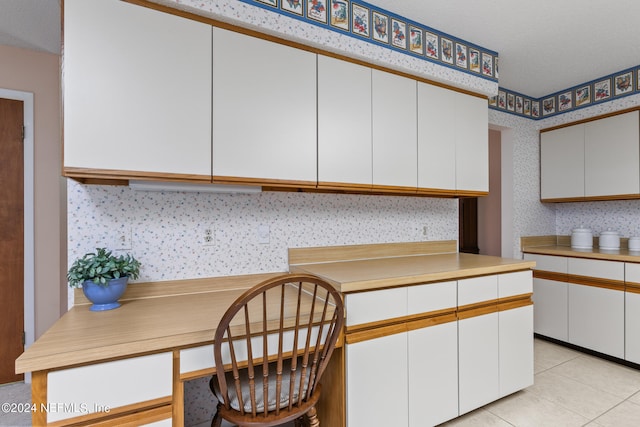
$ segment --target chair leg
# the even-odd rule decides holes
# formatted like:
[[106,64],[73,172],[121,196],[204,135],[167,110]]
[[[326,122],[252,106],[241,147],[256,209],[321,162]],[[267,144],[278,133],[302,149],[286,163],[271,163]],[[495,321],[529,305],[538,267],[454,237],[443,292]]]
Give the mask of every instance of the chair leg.
[[318,427],[321,425],[317,416],[317,412],[315,406],[310,408],[306,415],[309,423],[309,427]]
[[211,423],[211,427],[221,427],[222,422],[222,418],[219,416],[219,412],[218,410],[220,406],[220,404],[218,404],[214,418],[213,418]]

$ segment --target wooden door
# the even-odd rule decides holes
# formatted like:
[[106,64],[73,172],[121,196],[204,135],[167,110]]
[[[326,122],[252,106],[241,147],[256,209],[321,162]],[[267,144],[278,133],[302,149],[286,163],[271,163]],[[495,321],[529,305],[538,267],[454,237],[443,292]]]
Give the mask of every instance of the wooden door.
[[15,360],[23,351],[24,311],[24,245],[23,236],[24,232],[23,209],[23,101],[0,99],[0,270],[0,353],[0,384],[22,380],[24,375],[16,375],[14,370]]

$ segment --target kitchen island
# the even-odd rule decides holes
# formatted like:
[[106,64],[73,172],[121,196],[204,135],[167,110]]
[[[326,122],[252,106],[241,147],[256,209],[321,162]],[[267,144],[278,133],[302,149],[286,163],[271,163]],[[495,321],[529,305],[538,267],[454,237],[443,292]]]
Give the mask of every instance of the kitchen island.
[[[454,241],[325,248],[290,249],[290,271],[303,271],[322,276],[343,292],[348,313],[344,335],[323,379],[323,397],[318,408],[324,425],[335,426],[359,424],[369,416],[361,408],[381,407],[374,401],[379,391],[396,398],[384,385],[385,378],[399,381],[406,391],[422,405],[433,391],[418,388],[410,381],[435,371],[441,384],[454,397],[455,411],[442,415],[451,418],[531,384],[533,377],[532,313],[530,284],[533,262],[457,253]],[[105,425],[182,425],[184,421],[184,381],[214,374],[212,340],[216,326],[224,311],[245,289],[280,272],[253,275],[130,285],[119,310],[97,313],[91,312],[78,292],[75,306],[16,360],[16,372],[32,372],[33,425],[77,425],[101,423]],[[402,400],[408,411],[393,407],[394,422],[401,422],[406,415],[408,425],[428,425],[424,416],[414,419],[406,399]],[[458,406],[458,357],[460,363],[460,410]],[[388,425],[381,417],[368,425]],[[384,361],[384,355],[393,355],[394,360]],[[455,372],[448,369],[455,361]]]

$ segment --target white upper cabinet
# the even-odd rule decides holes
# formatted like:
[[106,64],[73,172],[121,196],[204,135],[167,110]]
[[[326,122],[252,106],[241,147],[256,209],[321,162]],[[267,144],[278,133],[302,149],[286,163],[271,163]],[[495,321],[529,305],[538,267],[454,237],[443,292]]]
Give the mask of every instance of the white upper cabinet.
[[213,179],[223,181],[228,177],[251,181],[283,181],[315,186],[317,178],[316,129],[316,55],[310,52],[225,30],[214,28],[213,41]]
[[640,142],[639,111],[633,111],[624,114],[586,123],[585,128],[585,196],[600,196],[634,194],[640,193]]
[[64,158],[65,174],[74,168],[116,171],[128,175],[127,171],[144,171],[168,176],[178,174],[187,179],[210,180],[211,172],[211,26],[116,0],[64,0],[64,15],[63,99],[64,103]]
[[489,191],[488,127],[488,103],[486,99],[455,92],[453,93],[456,98],[455,126],[456,138],[456,190],[485,192]]
[[318,54],[318,180],[320,186],[330,186],[338,183],[372,186],[372,122],[371,99],[371,68],[366,67]]
[[614,199],[640,194],[640,123],[638,110],[629,112],[541,133],[541,165],[541,199],[601,198]]
[[461,191],[488,192],[488,118],[487,113],[488,105],[487,100],[420,82],[418,86],[418,188],[424,189],[447,190],[451,192]]
[[584,197],[584,124],[574,126],[567,127],[547,132],[541,133],[540,143],[541,181],[541,199]]
[[373,135],[373,186],[382,186],[403,187],[408,189],[417,187],[417,96],[416,81],[411,79],[374,69],[372,73],[373,101],[372,105]]
[[455,98],[452,91],[440,87],[419,82],[418,87],[418,187],[426,189],[456,190],[456,149],[455,126]]

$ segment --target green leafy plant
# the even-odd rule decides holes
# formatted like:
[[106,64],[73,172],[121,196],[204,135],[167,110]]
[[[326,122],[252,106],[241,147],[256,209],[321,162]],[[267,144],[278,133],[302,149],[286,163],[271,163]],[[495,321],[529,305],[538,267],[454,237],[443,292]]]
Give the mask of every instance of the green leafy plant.
[[139,275],[140,263],[131,254],[116,256],[105,248],[97,248],[95,252],[87,253],[81,258],[76,259],[68,271],[67,277],[70,287],[81,287],[83,282],[87,280],[91,280],[95,283],[102,286],[107,286],[109,280],[127,276],[132,279],[136,279]]

